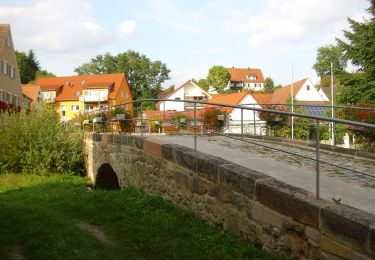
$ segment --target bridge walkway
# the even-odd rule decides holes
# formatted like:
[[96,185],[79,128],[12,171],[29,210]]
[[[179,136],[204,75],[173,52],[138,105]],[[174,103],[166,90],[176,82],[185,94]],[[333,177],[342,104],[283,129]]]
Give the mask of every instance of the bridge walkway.
[[[315,161],[300,157],[276,150],[267,148],[254,144],[232,139],[222,136],[198,136],[197,149],[202,152],[217,156],[243,166],[263,173],[294,186],[302,188],[314,194],[315,194]],[[325,164],[321,164],[320,184],[320,190],[321,198],[332,201],[333,199],[356,208],[375,214],[375,179],[364,175]],[[361,158],[343,154],[321,151],[321,160],[329,162],[371,175],[375,175],[375,160]],[[315,150],[311,148],[298,146],[293,146],[282,143],[270,142],[266,142],[269,146],[310,157],[315,159]],[[194,147],[194,141],[192,136],[159,136],[151,138],[166,141],[192,148]],[[259,143],[262,141],[256,140],[251,140]]]

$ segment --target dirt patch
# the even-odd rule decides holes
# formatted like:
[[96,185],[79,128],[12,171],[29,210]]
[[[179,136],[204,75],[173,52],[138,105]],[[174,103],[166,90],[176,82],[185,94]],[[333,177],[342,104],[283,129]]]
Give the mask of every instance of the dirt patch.
[[89,233],[95,237],[100,241],[104,243],[109,245],[113,245],[114,244],[113,241],[110,240],[104,232],[104,231],[99,228],[99,227],[83,222],[77,222],[76,225],[78,228]]
[[10,247],[7,247],[6,250],[9,257],[9,259],[14,260],[26,260],[26,258],[22,255],[22,251],[20,247],[18,246],[14,246]]

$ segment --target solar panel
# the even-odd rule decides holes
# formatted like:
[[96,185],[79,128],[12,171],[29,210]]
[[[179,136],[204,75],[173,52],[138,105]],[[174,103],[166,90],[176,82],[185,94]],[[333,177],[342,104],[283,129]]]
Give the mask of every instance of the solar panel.
[[322,117],[326,117],[326,111],[330,110],[329,109],[329,107],[323,107],[311,105],[305,105],[307,106],[303,106],[303,107],[309,115]]

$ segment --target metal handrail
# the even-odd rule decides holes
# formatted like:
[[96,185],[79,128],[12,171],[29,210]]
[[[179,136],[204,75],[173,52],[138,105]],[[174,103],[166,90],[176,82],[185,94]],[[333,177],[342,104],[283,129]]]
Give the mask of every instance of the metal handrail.
[[[337,123],[375,130],[375,124],[372,124],[360,122],[341,119],[317,116],[278,110],[264,108],[254,107],[260,104],[252,104],[255,106],[251,107],[243,105],[233,105],[218,103],[214,103],[205,101],[187,100],[163,99],[145,99],[141,100],[136,100],[115,105],[105,108],[104,111],[110,111],[111,108],[124,106],[130,104],[136,104],[140,103],[138,107],[140,113],[141,127],[141,135],[143,135],[143,125],[144,127],[142,107],[143,102],[164,102],[164,111],[160,111],[160,116],[162,112],[166,115],[165,102],[181,102],[193,104],[194,110],[193,109],[194,115],[193,127],[194,131],[194,150],[197,150],[197,104],[202,105],[236,109],[241,109],[241,139],[243,139],[243,110],[248,110],[252,111],[261,112],[271,113],[290,116],[293,117],[299,117],[311,119],[316,121],[316,125],[317,129],[316,134],[316,146],[315,150],[316,156],[315,160],[316,164],[316,199],[320,199],[320,162],[325,163],[325,162],[320,160],[320,123],[321,121]],[[175,112],[187,112],[185,111],[172,111]],[[96,111],[100,112],[104,110],[100,109]],[[371,177],[373,176],[367,174],[363,174]],[[327,163],[334,166],[338,166],[330,163]],[[254,123],[255,121],[255,112],[254,115]],[[340,108],[346,108],[341,106],[340,106]],[[255,128],[255,122],[254,124],[254,130]]]

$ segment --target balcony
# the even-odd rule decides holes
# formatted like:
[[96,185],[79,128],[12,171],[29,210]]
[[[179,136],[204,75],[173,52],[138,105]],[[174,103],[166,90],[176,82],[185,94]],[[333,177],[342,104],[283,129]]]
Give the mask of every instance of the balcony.
[[79,99],[80,102],[103,102],[108,101],[108,95],[98,96],[100,95],[88,95],[86,96],[80,96]]

